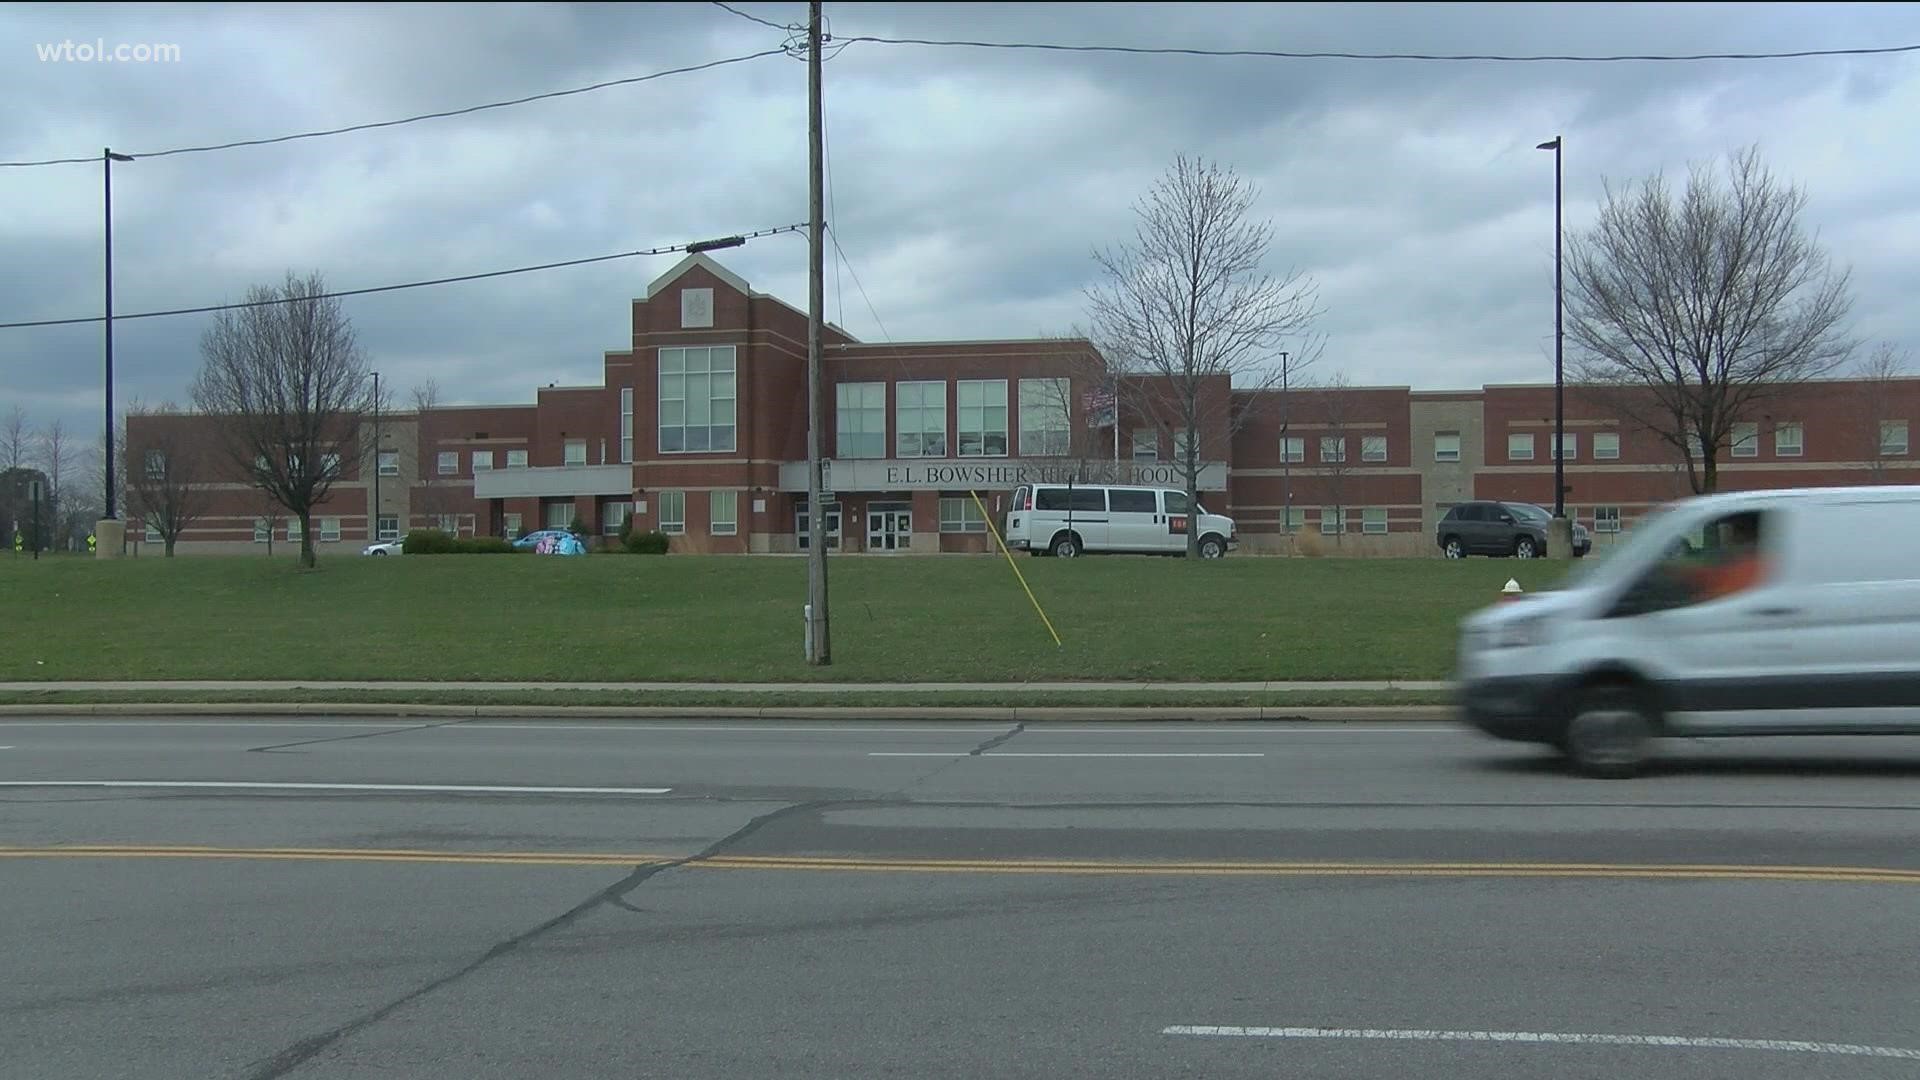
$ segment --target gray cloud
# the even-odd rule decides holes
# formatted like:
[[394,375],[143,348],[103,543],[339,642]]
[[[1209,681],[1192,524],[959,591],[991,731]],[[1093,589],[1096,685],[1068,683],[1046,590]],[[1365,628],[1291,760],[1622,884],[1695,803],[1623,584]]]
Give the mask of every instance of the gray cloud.
[[[1083,321],[1092,250],[1126,238],[1131,206],[1178,153],[1219,158],[1258,185],[1276,233],[1271,269],[1299,268],[1320,282],[1327,371],[1345,370],[1355,382],[1441,387],[1539,379],[1551,371],[1552,159],[1532,145],[1565,134],[1568,227],[1590,221],[1604,185],[1687,168],[1751,141],[1810,192],[1809,222],[1855,274],[1860,332],[1918,346],[1915,188],[1920,172],[1906,119],[1920,109],[1920,67],[1910,57],[1623,65],[1379,63],[1125,56],[853,44],[826,65],[833,226],[848,262],[828,251],[828,316],[866,339],[973,338],[1065,332]],[[116,308],[123,312],[222,302],[294,268],[349,288],[595,255],[801,221],[806,216],[805,65],[782,57],[479,114],[322,139],[138,161],[115,168]],[[14,7],[0,14],[0,100],[0,158],[85,155],[263,137],[469,105],[779,47],[786,35],[701,4],[583,5],[491,5],[474,14],[431,5]],[[1298,50],[1549,53],[1757,51],[1920,42],[1920,12],[1895,5],[1102,5],[1096,19],[1080,4],[827,4],[834,34]],[[626,303],[673,260],[659,257],[350,300],[347,307],[382,374],[400,388],[432,375],[456,402],[531,401],[535,385],[597,381],[602,352],[627,346]],[[0,171],[0,321],[92,314],[102,302],[98,165]],[[100,326],[0,331],[0,402],[91,429],[99,424]],[[183,398],[204,318],[118,321],[119,397]],[[781,235],[722,254],[732,269],[797,306],[805,303],[805,240]],[[40,64],[32,48],[66,39],[180,43],[178,65]],[[781,24],[804,18],[802,3],[736,5]]]

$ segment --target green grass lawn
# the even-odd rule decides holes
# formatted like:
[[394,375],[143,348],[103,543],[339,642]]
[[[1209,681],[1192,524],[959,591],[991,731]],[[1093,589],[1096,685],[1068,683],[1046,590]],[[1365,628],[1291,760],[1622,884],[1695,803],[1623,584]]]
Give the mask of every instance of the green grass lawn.
[[803,660],[804,560],[785,558],[602,555],[577,559],[504,556],[333,557],[307,573],[282,558],[0,559],[0,680],[161,679],[408,679],[610,681],[884,681],[1437,679],[1450,674],[1459,617],[1492,602],[1509,576],[1531,591],[1551,587],[1567,571],[1551,562],[1230,558],[1212,562],[1147,558],[1017,559],[1065,644],[1056,648],[1006,562],[999,558],[836,558],[829,563],[833,664],[816,670]]

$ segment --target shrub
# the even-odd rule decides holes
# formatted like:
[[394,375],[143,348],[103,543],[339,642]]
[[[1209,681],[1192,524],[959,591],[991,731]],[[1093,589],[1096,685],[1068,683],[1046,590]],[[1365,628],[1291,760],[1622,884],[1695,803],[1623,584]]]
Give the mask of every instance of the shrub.
[[403,552],[408,555],[421,554],[443,554],[452,553],[456,550],[457,542],[455,538],[438,529],[416,529],[408,532],[403,543]]
[[456,554],[513,554],[516,550],[509,541],[502,537],[482,537],[464,538],[457,541]]
[[589,533],[583,520],[576,515],[568,527],[568,531],[585,544],[589,538]]
[[628,531],[623,535],[623,543],[627,553],[662,555],[668,553],[670,541],[665,534],[655,531],[643,533]]

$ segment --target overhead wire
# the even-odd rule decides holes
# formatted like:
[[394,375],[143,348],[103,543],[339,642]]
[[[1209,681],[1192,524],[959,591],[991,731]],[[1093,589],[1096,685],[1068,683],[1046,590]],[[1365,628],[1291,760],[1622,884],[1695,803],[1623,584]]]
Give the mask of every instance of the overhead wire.
[[[305,301],[366,295],[473,281],[645,256],[677,253],[704,246],[698,242],[687,243],[493,271],[355,289],[334,291],[310,296],[289,297],[114,315],[116,321],[206,313]],[[96,323],[105,322],[105,315],[71,318],[0,323],[0,330]],[[804,230],[807,226],[803,223],[760,230],[727,237],[742,241]]]
[[1342,51],[1301,51],[1153,46],[1136,46],[881,37],[876,35],[858,35],[840,39],[843,46],[860,43],[984,49],[1187,56],[1227,58],[1241,57],[1306,60],[1544,63],[1548,62],[1581,63],[1744,61],[1899,54],[1920,51],[1920,44],[1873,47],[1799,50],[1776,52],[1673,54],[1615,54],[1601,55],[1545,54],[1530,55],[1496,54],[1365,53]]

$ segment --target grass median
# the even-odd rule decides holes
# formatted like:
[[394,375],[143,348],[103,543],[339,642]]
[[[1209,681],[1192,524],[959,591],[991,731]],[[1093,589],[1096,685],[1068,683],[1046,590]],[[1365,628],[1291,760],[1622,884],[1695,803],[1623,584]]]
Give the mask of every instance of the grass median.
[[738,693],[667,691],[424,691],[320,690],[280,691],[86,691],[0,691],[0,706],[132,704],[202,704],[210,706],[264,704],[340,705],[435,705],[543,708],[576,707],[654,707],[775,710],[837,708],[1137,708],[1141,707],[1306,709],[1441,706],[1448,704],[1448,694],[1432,692],[1316,691],[1245,693],[1194,691],[1125,691],[1008,693],[956,692],[925,694],[886,692],[840,693]]
[[1141,681],[1424,680],[1449,676],[1461,617],[1494,601],[1509,576],[1532,592],[1550,587],[1566,573],[1565,563],[1506,560],[1230,559],[1208,562],[1158,558],[1018,559],[1020,569],[1063,641],[1057,648],[1006,562],[998,557],[840,557],[829,562],[833,664],[810,668],[801,655],[805,562],[788,558],[598,555],[585,558],[414,556],[381,559],[339,555],[307,573],[280,557],[0,560],[0,680],[305,679],[346,680],[816,682],[1107,680]]

